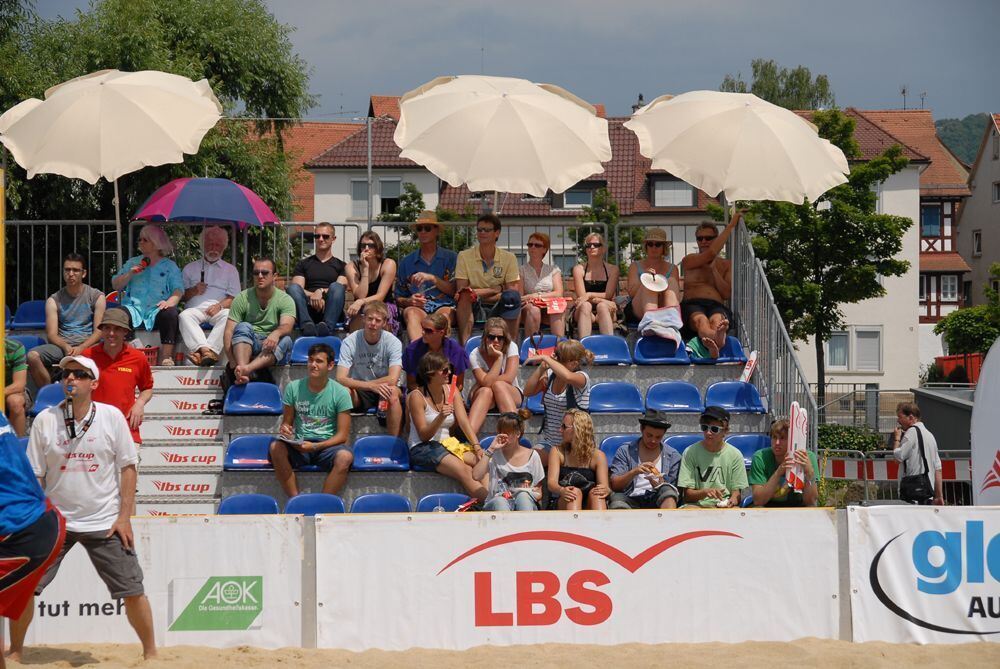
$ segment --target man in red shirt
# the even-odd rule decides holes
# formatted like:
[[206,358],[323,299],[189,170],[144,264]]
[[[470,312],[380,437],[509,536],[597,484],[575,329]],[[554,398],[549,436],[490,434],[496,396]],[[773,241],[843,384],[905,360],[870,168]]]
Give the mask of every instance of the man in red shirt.
[[[108,308],[99,326],[103,336],[101,343],[82,351],[83,355],[95,361],[100,372],[101,381],[93,394],[93,400],[117,407],[127,419],[135,444],[141,444],[139,429],[144,416],[144,407],[153,395],[153,381],[152,372],[144,353],[125,343],[126,338],[131,332],[131,323],[128,313],[118,308]],[[138,398],[135,390],[139,390]]]

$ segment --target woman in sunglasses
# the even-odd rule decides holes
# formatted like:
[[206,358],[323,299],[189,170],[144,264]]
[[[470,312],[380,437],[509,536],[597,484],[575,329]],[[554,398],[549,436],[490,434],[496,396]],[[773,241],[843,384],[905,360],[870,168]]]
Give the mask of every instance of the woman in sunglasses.
[[555,313],[547,313],[544,306],[539,306],[538,302],[543,298],[563,297],[563,282],[560,269],[556,266],[544,263],[544,259],[550,248],[550,238],[546,233],[535,232],[528,238],[527,245],[528,261],[518,269],[522,280],[521,286],[524,323],[524,331],[526,336],[540,332],[541,323],[547,321],[553,334],[561,337],[565,336],[565,312]]
[[[433,470],[458,481],[469,496],[485,500],[487,492],[482,483],[473,477],[473,467],[483,455],[475,431],[470,423],[460,396],[450,397],[449,389],[452,373],[451,365],[446,357],[439,353],[430,352],[421,359],[418,369],[418,388],[408,394],[407,407],[410,418],[409,444],[411,465]],[[474,449],[459,457],[448,450],[442,443],[450,437],[451,428],[458,426]]]
[[619,267],[606,262],[606,250],[604,240],[601,235],[594,233],[587,236],[584,241],[586,261],[575,266],[572,274],[576,299],[574,316],[577,326],[577,337],[581,339],[591,334],[595,317],[601,334],[613,335],[617,309],[617,305],[614,300],[617,290],[619,275]]
[[499,317],[492,317],[486,321],[480,345],[470,354],[470,367],[475,378],[475,383],[469,394],[469,417],[474,430],[478,431],[482,426],[487,413],[495,406],[502,412],[516,412],[522,401],[523,394],[518,376],[519,358],[518,346],[509,339],[505,321]]
[[608,480],[608,466],[605,454],[596,445],[592,420],[589,414],[579,408],[566,411],[561,423],[562,436],[558,447],[550,449],[548,461],[547,483],[550,494],[558,498],[557,505],[558,510],[582,510],[586,499],[586,508],[593,510],[603,510],[607,508],[606,501],[610,491]]
[[[680,291],[676,268],[666,257],[671,243],[667,240],[665,231],[659,227],[646,230],[644,242],[645,258],[631,263],[627,278],[627,288],[630,299],[625,308],[626,321],[639,323],[646,312],[665,307],[678,307]],[[666,278],[667,286],[666,290],[660,291],[649,290],[641,281],[641,275],[650,273]]]
[[[363,326],[362,312],[366,303],[374,301],[384,302],[389,308],[389,323],[396,323],[396,308],[393,300],[392,289],[396,278],[397,266],[393,259],[384,257],[384,245],[377,232],[367,231],[360,236],[357,247],[357,259],[346,266],[346,275],[348,283],[348,291],[355,300],[344,310],[349,323],[349,331],[354,332]],[[396,331],[393,326],[390,331]]]
[[538,366],[525,383],[524,392],[528,396],[543,392],[542,403],[545,409],[542,433],[542,451],[562,441],[561,423],[566,410],[579,408],[585,411],[589,409],[589,400],[591,388],[591,380],[588,374],[581,370],[584,364],[590,365],[594,359],[594,354],[586,349],[578,340],[564,340],[557,343],[554,355],[536,355],[528,358],[525,363]]
[[417,374],[420,361],[428,352],[440,353],[448,359],[455,375],[457,388],[461,390],[464,385],[464,374],[469,366],[469,358],[464,348],[455,340],[449,337],[450,331],[450,317],[445,313],[440,311],[426,315],[421,323],[423,336],[409,343],[403,353],[403,367],[406,374],[408,391],[417,387]]

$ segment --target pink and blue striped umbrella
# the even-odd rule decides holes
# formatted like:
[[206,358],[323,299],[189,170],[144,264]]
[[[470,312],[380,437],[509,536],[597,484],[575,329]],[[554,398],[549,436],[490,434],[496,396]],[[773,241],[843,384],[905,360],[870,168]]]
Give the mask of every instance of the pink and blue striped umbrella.
[[242,228],[248,225],[260,226],[279,222],[278,218],[255,192],[245,186],[224,178],[178,178],[157,189],[146,201],[135,215],[134,219],[158,222],[181,221],[236,222]]

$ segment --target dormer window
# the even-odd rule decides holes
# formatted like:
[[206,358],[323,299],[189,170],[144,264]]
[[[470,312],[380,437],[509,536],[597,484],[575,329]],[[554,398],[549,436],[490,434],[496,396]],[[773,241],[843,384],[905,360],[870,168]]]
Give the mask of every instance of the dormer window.
[[694,187],[684,181],[668,175],[650,175],[650,181],[652,206],[657,207],[691,207],[696,206],[696,196]]

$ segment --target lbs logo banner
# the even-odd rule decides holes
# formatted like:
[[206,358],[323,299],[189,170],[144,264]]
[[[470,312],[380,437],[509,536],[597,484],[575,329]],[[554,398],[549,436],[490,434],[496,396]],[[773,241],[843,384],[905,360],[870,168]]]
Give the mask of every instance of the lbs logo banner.
[[850,567],[852,586],[852,609],[854,640],[931,643],[956,643],[976,641],[1000,642],[1000,508],[980,507],[952,508],[918,507],[895,507],[869,508],[854,507],[849,510]]

